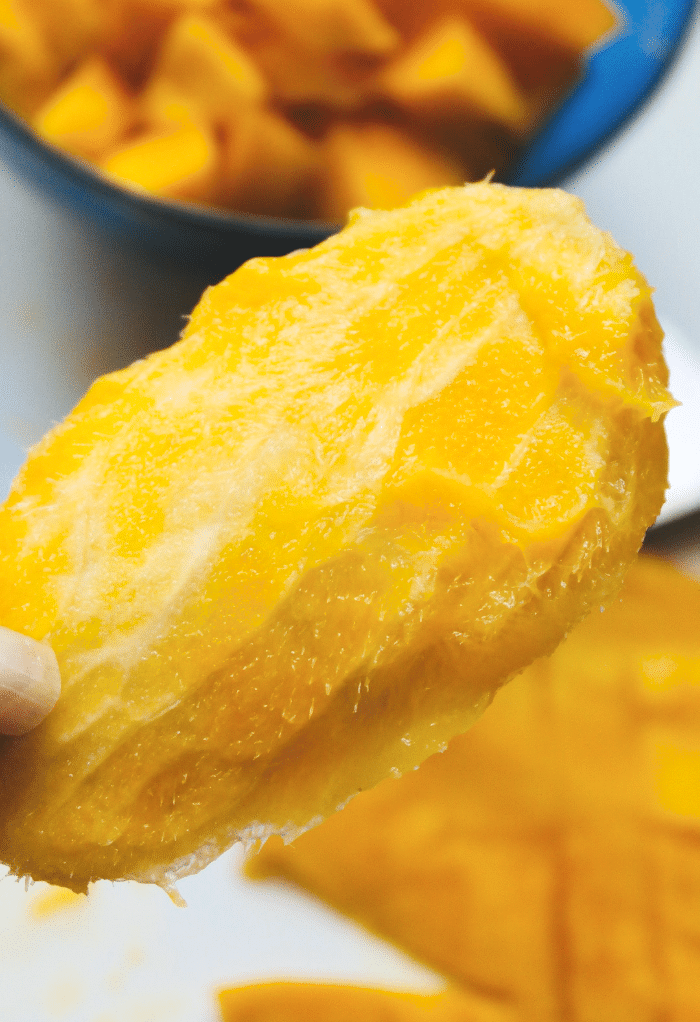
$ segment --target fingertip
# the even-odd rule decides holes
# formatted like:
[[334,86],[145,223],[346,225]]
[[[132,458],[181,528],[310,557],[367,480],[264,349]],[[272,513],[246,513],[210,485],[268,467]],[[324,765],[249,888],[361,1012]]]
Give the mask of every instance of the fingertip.
[[0,626],[0,733],[12,736],[23,735],[38,725],[54,707],[61,691],[60,673],[55,653],[49,645],[4,627]]

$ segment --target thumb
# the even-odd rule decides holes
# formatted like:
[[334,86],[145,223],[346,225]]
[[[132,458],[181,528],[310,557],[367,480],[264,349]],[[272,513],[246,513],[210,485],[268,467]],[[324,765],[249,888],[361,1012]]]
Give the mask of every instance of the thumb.
[[56,656],[49,645],[4,627],[0,626],[0,734],[17,736],[25,733],[40,723],[55,705],[61,690],[61,680]]

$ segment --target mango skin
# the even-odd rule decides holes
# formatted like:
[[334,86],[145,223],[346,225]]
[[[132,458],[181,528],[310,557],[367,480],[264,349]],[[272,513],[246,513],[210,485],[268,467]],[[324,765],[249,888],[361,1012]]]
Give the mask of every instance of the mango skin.
[[661,505],[667,477],[663,414],[672,406],[649,289],[626,254],[587,221],[581,203],[561,192],[512,189],[485,183],[427,193],[400,210],[356,214],[347,229],[312,250],[250,262],[204,296],[177,345],[96,382],[71,415],[32,451],[0,513],[0,623],[51,643],[60,663],[64,688],[56,709],[33,734],[0,743],[0,858],[15,872],[81,890],[94,878],[135,878],[165,885],[200,868],[239,838],[298,833],[386,775],[411,769],[478,718],[499,685],[554,646],[580,617],[612,596]]

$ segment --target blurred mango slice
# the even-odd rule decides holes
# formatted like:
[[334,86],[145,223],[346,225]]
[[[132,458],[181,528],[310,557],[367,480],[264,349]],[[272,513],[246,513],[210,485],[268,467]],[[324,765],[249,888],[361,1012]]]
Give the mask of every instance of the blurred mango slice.
[[285,119],[270,111],[248,110],[239,111],[230,122],[225,133],[221,151],[223,170],[218,179],[216,195],[220,203],[234,209],[244,209],[251,213],[273,216],[283,209],[291,216],[305,217],[314,216],[318,211],[317,195],[322,174],[322,161],[320,147]]
[[596,0],[576,0],[575,4],[557,0],[528,0],[527,4],[519,0],[459,0],[458,6],[473,17],[475,21],[483,23],[489,22],[514,27],[520,31],[552,40],[573,50],[581,50],[594,45],[616,28],[616,18],[612,8]]
[[470,998],[453,991],[430,995],[391,992],[377,989],[327,984],[281,982],[260,984],[223,990],[219,994],[219,1004],[223,1022],[467,1022],[516,1022],[507,1007],[495,1008],[482,1000]]
[[627,575],[620,599],[579,625],[549,659],[537,661],[500,693],[478,725],[416,771],[357,797],[346,809],[288,846],[272,838],[247,865],[253,876],[284,875],[356,918],[471,991],[491,990],[494,1004],[509,1003],[519,1022],[652,1022],[658,1018],[691,1019],[700,1016],[700,586],[663,562],[643,556]]
[[461,15],[476,25],[482,27],[491,35],[516,30],[522,39],[540,38],[575,51],[582,51],[598,42],[616,27],[616,18],[611,7],[597,0],[530,0],[526,3],[521,0],[434,0],[430,3],[417,3],[410,0],[378,0],[378,6],[392,24],[396,25],[403,36],[412,39],[421,32],[432,22],[448,13]]
[[578,618],[612,596],[662,503],[667,478],[663,413],[672,406],[649,289],[626,254],[587,221],[581,202],[562,193],[480,184],[432,192],[394,212],[357,213],[349,227],[314,249],[250,262],[203,296],[178,345],[96,382],[72,414],[34,449],[0,512],[0,623],[53,645],[64,683],[57,707],[31,735],[0,743],[0,856],[14,871],[80,890],[92,879],[130,877],[167,883],[202,866],[238,839],[301,830],[383,777],[410,769],[471,725],[503,682],[556,644]]
[[52,64],[59,74],[69,74],[77,62],[93,54],[101,34],[105,5],[101,0],[10,0],[25,18],[29,19],[44,40]]
[[[249,213],[341,223],[358,202],[371,208],[395,205],[420,189],[477,180],[507,170],[533,131],[579,81],[590,48],[611,34],[616,19],[603,0],[267,0],[231,3],[220,0],[0,0],[0,98],[28,119],[40,135],[94,162],[121,182],[173,199],[183,199]],[[169,169],[145,164],[170,159],[183,171],[175,180]],[[111,131],[92,129],[101,102],[109,108],[102,123]],[[82,81],[87,68],[101,67],[101,83]],[[191,168],[183,151],[173,156],[174,148],[192,146]]]
[[[102,11],[102,28],[97,45],[98,49],[131,87],[138,90],[148,79],[158,59],[161,49],[170,29],[177,19],[188,14],[206,16],[222,8],[220,0],[98,0]],[[50,0],[55,3],[61,0]]]

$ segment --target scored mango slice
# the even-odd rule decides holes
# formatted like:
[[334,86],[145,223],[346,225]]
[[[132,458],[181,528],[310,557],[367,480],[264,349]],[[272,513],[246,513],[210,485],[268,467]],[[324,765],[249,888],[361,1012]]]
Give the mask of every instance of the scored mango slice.
[[383,776],[412,768],[474,722],[500,684],[555,645],[583,613],[611,597],[661,505],[667,477],[663,413],[672,406],[649,289],[628,255],[587,221],[581,202],[556,190],[522,190],[484,183],[430,192],[397,211],[358,212],[345,230],[318,246],[277,259],[255,259],[205,294],[177,345],[96,382],[71,415],[34,449],[0,512],[0,623],[52,644],[61,668],[64,689],[55,709],[35,733],[0,744],[0,857],[12,870],[80,890],[95,877],[168,881],[202,867],[237,839],[301,830]]
[[247,865],[252,875],[290,878],[449,977],[464,990],[486,992],[494,1007],[507,1004],[519,1022],[646,1022],[700,1018],[700,584],[655,558],[642,557],[627,574],[620,598],[602,613],[592,613],[550,657],[533,664],[498,695],[489,711],[468,734],[455,738],[445,753],[431,758],[417,771],[362,794],[343,811],[286,847],[272,838]]

